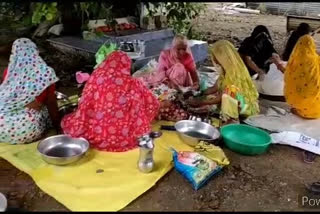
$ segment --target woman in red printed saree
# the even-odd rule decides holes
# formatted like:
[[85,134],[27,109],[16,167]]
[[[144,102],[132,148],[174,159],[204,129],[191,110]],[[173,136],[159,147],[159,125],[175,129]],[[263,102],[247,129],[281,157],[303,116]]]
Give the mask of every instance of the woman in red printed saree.
[[123,152],[137,147],[137,138],[151,131],[151,123],[157,114],[159,109],[159,102],[149,90],[139,80],[135,79],[130,76],[131,60],[124,52],[116,51],[109,55],[105,61],[100,64],[90,77],[84,88],[82,96],[80,100],[78,109],[73,113],[64,117],[61,124],[64,132],[74,137],[82,137],[88,140],[93,147],[99,150],[114,152]]

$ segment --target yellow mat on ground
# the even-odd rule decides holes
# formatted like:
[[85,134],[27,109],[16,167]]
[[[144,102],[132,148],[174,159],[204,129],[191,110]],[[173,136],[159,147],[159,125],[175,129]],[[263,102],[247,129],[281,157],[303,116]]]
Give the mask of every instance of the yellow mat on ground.
[[[155,141],[155,147],[154,156],[156,169],[152,173],[144,174],[138,171],[137,164],[139,153],[138,149],[123,153],[116,153],[100,152],[96,150],[90,150],[86,156],[78,162],[72,165],[66,166],[60,166],[50,165],[43,161],[40,155],[37,151],[37,143],[25,145],[11,145],[3,143],[0,144],[0,156],[8,161],[22,171],[30,175],[38,186],[45,192],[67,207],[72,211],[117,211],[123,208],[153,186],[156,182],[172,168],[172,155],[169,149],[171,147],[179,151],[191,151],[192,148],[184,144],[179,138],[175,132],[165,131],[162,136]],[[161,124],[169,124],[164,122],[159,122],[153,125],[153,130],[158,130]]]

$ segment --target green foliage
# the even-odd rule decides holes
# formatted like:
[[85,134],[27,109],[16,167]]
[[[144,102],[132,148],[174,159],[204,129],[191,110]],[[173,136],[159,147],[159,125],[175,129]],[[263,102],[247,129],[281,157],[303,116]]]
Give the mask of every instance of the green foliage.
[[16,29],[22,27],[30,26],[31,24],[31,17],[28,13],[30,4],[26,2],[0,2],[0,26],[1,28],[12,29]]
[[204,32],[200,32],[193,29],[193,27],[192,25],[189,29],[188,33],[186,34],[187,38],[191,39],[200,40],[207,40],[207,38]]
[[147,11],[148,9],[149,16],[153,16],[157,14],[162,15],[166,15],[168,20],[169,27],[172,27],[176,33],[187,35],[192,35],[192,24],[193,20],[199,17],[200,13],[204,11],[205,9],[205,5],[201,3],[181,2],[172,2],[162,3],[156,2],[158,3],[149,3],[146,5]]
[[108,3],[104,2],[78,2],[73,4],[76,12],[81,16],[82,20],[82,24],[85,25],[89,19],[106,19],[107,21],[106,25],[107,24],[111,23],[113,21],[113,17],[112,8],[113,6]]
[[171,3],[167,3],[166,8],[168,12],[167,11],[167,15],[169,26],[170,26],[178,33],[187,35],[192,28],[192,20],[196,19],[200,14],[200,12],[204,10],[204,5],[199,3],[181,2],[173,2]]
[[[75,16],[81,17],[83,26],[86,24],[89,19],[102,19],[113,20],[112,7],[113,6],[106,2],[77,2],[73,4],[75,10],[69,11],[77,15]],[[58,4],[55,2],[50,2],[46,3],[32,3],[32,24],[39,24],[44,21],[51,21],[55,19],[59,16]]]
[[8,2],[1,2],[0,5],[0,13],[3,18],[8,17],[13,18],[15,14],[15,10],[14,3]]
[[44,21],[51,21],[58,17],[58,13],[57,4],[56,2],[52,2],[50,3],[35,3],[35,5],[33,5],[34,9],[33,8],[32,23],[35,24],[39,24]]

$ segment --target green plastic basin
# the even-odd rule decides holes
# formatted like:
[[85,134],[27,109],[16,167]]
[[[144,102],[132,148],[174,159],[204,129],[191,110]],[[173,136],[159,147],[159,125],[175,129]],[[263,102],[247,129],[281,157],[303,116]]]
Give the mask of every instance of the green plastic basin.
[[239,124],[232,124],[221,127],[221,134],[226,145],[229,149],[235,152],[245,155],[257,155],[266,152],[268,148],[271,143],[271,139],[270,135],[266,132],[260,129],[251,126]]

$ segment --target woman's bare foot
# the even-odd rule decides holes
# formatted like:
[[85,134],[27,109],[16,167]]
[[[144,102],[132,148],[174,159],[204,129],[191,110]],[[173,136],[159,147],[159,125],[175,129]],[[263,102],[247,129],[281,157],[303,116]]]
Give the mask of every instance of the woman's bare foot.
[[298,115],[297,110],[295,108],[291,108],[290,111],[293,115],[294,114]]

